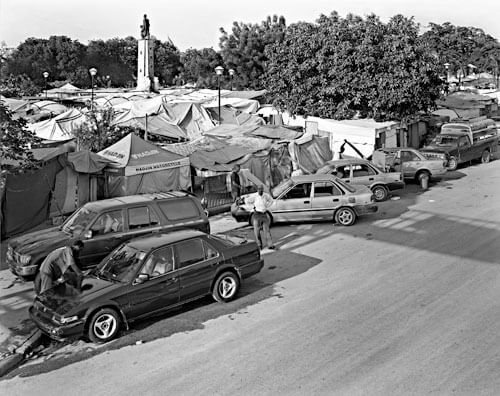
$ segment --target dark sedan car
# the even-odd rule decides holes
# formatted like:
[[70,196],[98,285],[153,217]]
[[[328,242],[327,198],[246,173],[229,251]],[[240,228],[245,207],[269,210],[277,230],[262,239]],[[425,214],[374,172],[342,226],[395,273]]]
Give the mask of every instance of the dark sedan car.
[[61,284],[37,297],[30,309],[30,316],[42,331],[57,340],[85,335],[93,342],[105,342],[114,338],[122,326],[128,328],[129,323],[173,308],[193,300],[210,294],[219,302],[230,302],[237,294],[242,280],[259,272],[264,265],[256,242],[236,237],[209,235],[194,229],[165,234],[158,234],[131,240],[118,247],[84,278],[81,289],[77,290],[68,285]]

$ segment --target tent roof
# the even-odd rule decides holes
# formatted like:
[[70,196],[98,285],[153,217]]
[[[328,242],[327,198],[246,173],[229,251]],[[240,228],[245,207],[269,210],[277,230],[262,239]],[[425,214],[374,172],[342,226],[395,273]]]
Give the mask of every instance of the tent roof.
[[84,122],[85,122],[85,116],[78,109],[71,109],[53,118],[43,121],[31,124],[28,124],[28,128],[34,132],[38,137],[44,140],[55,141],[61,141],[68,140],[73,138],[73,130]]
[[181,155],[165,150],[154,144],[144,140],[132,133],[131,133],[119,141],[98,153],[101,156],[111,161],[110,167],[116,168],[135,167],[139,167],[152,164],[174,161],[184,159]]
[[57,93],[62,92],[60,93],[69,92],[78,92],[82,90],[73,85],[69,83],[67,83],[62,86],[58,88],[54,88],[46,91],[49,93]]
[[81,151],[69,153],[67,159],[75,171],[82,173],[98,173],[105,167],[112,162],[112,161],[88,150],[83,150]]

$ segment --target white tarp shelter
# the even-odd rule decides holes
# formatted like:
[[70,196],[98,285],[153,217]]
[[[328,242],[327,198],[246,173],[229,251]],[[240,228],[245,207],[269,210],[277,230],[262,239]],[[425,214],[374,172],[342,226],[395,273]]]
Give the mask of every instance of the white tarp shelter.
[[80,126],[86,121],[85,115],[77,109],[71,109],[53,118],[43,121],[26,125],[32,131],[40,138],[45,141],[52,141],[52,142],[69,140],[74,138],[73,131]]

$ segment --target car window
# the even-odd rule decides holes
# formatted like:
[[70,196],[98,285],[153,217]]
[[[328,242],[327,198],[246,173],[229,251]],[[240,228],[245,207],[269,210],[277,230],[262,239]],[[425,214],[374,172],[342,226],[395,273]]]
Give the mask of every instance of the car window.
[[416,154],[410,151],[401,150],[401,157],[402,161],[419,161],[420,159]]
[[207,242],[203,241],[204,250],[205,254],[205,259],[210,259],[219,256],[219,252],[209,244]]
[[99,216],[92,226],[91,228],[93,235],[102,235],[110,233],[123,231],[123,219],[122,210],[116,210],[114,211],[106,212]]
[[191,199],[187,198],[183,198],[179,199],[173,199],[161,202],[157,202],[161,210],[167,218],[167,219],[172,221],[191,218],[199,217],[200,213],[197,206]]
[[338,177],[339,178],[349,178],[350,176],[350,165],[342,165],[336,167],[336,172],[332,173],[334,175]]
[[129,229],[134,229],[152,226],[159,224],[159,218],[153,210],[146,206],[140,207],[128,208]]
[[283,199],[287,199],[308,198],[310,197],[311,187],[311,183],[300,183],[291,188],[283,197]]
[[460,136],[459,143],[459,147],[467,147],[468,145],[468,138],[466,136],[462,136],[461,138]]
[[315,182],[314,185],[314,197],[329,196],[337,195],[341,195],[341,191],[333,183],[327,182]]
[[359,177],[370,176],[375,174],[375,171],[367,165],[365,164],[354,164],[356,165],[352,165],[353,173],[353,177]]
[[205,253],[202,241],[198,238],[197,238],[184,241],[176,244],[175,247],[178,259],[179,269],[196,263],[205,260]]
[[147,259],[143,267],[140,272],[148,275],[152,278],[168,273],[174,269],[174,260],[173,247],[169,246],[157,250],[152,253]]

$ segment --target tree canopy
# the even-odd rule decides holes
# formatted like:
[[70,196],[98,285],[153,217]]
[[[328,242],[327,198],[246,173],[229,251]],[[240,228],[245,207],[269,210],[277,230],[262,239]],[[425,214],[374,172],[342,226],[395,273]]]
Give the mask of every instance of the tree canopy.
[[438,97],[441,86],[434,60],[428,50],[418,39],[418,25],[411,19],[398,15],[385,24],[374,14],[365,18],[352,15],[342,18],[334,11],[330,16],[322,15],[316,23],[299,22],[288,27],[283,41],[266,47],[266,54],[269,59],[267,64],[266,87],[274,98],[275,105],[294,114],[310,115],[338,119],[351,118],[356,115],[382,120],[403,118],[431,108]]

